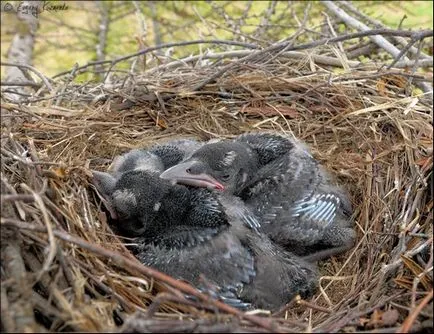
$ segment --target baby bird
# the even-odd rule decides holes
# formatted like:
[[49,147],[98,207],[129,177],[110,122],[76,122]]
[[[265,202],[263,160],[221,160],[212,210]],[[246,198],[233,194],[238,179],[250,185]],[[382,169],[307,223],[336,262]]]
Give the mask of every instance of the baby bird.
[[202,146],[204,143],[189,139],[178,139],[176,140],[172,140],[166,143],[154,145],[149,149],[134,149],[122,155],[115,158],[109,169],[113,174],[120,174],[126,171],[137,169],[148,170],[161,173],[168,168],[178,163],[183,159]]
[[161,179],[157,173],[139,168],[122,173],[119,177],[101,172],[94,174],[95,184],[117,214],[119,224],[134,226],[140,246],[136,256],[141,262],[176,278],[187,280],[200,289],[206,289],[200,278],[201,274],[216,287],[215,294],[226,303],[239,308],[261,308],[276,310],[292,299],[297,294],[304,296],[310,295],[316,287],[317,275],[315,266],[273,244],[267,237],[256,232],[255,227],[259,225],[256,219],[239,199],[232,196],[199,188],[190,188]]
[[[122,155],[116,157],[108,169],[111,174],[92,171],[94,176],[93,181],[112,219],[118,219],[118,212],[113,206],[114,200],[106,195],[111,195],[116,182],[125,172],[135,170],[147,171],[151,173],[159,174],[168,168],[178,163],[183,159],[205,144],[191,139],[177,139],[161,144],[152,145],[149,149],[134,149]],[[123,224],[116,224],[114,227],[117,232],[127,236],[133,237],[140,233],[141,229],[137,225],[137,221],[133,212],[128,212],[132,219],[122,219]],[[138,185],[130,185],[133,187]]]
[[350,217],[352,212],[351,204],[341,188],[333,184],[332,179],[312,156],[304,145],[276,134],[265,133],[243,134],[231,141],[223,141],[202,146],[187,159],[163,172],[160,177],[164,179],[174,180],[178,183],[198,187],[214,188],[239,197],[257,217],[261,223],[260,231],[266,233],[274,241],[292,252],[302,255],[308,255],[311,261],[320,260],[351,248],[355,240],[355,234]]

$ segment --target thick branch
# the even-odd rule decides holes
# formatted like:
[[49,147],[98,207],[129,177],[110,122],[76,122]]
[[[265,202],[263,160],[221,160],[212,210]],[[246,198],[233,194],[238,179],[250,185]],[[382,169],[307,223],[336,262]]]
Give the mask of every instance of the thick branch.
[[1,62],[0,65],[3,66],[7,66],[21,68],[27,69],[35,73],[42,81],[50,92],[53,90],[53,89],[50,83],[49,84],[49,79],[46,77],[40,72],[32,66],[26,64],[16,63],[5,62]]
[[42,85],[38,83],[31,81],[26,81],[18,82],[20,81],[11,82],[1,81],[0,85],[3,86],[28,86],[36,88],[40,88]]
[[[31,15],[35,13],[21,10],[16,11],[16,17],[18,21],[16,32],[9,47],[7,59],[11,63],[30,65],[32,63],[34,43],[34,36],[38,26],[37,16]],[[32,80],[30,76],[18,66],[6,68],[4,74],[5,81],[22,82],[27,82]],[[27,92],[25,86],[16,86],[10,90],[18,93],[16,94],[10,93],[4,94],[10,99],[14,101],[18,101],[22,100],[22,95]],[[23,1],[21,5],[36,8],[35,10],[39,10],[41,2],[37,1],[32,4],[30,1]]]
[[[387,29],[376,29],[372,30],[343,35],[333,38],[325,38],[317,41],[296,46],[287,46],[292,43],[287,41],[274,44],[271,46],[258,52],[255,56],[264,54],[268,52],[274,52],[286,48],[286,51],[291,51],[307,49],[322,45],[363,37],[375,35],[413,37],[417,35],[419,39],[422,39],[433,35],[433,30],[425,30],[418,32],[407,31]],[[77,73],[89,67],[99,64],[110,64],[108,71],[109,72],[113,66],[122,61],[126,60],[149,53],[153,51],[165,48],[198,44],[217,44],[238,46],[250,49],[258,49],[258,45],[233,41],[217,40],[193,40],[195,41],[190,41],[170,43],[144,49],[138,52],[125,56],[117,58],[111,61],[109,60],[97,62],[91,62],[76,69]],[[54,78],[70,73],[70,71],[64,71],[54,76]]]
[[377,30],[372,30],[348,34],[332,38],[327,38],[297,46],[288,47],[288,42],[285,42],[274,44],[267,48],[253,53],[245,57],[234,63],[229,64],[213,75],[195,86],[192,90],[198,90],[210,83],[231,69],[246,61],[252,60],[258,56],[262,56],[268,53],[273,54],[282,49],[289,51],[299,50],[312,48],[321,45],[325,45],[331,43],[335,43],[356,38],[375,35],[397,35],[410,37],[422,39],[433,35],[433,30],[426,30],[414,33],[409,31],[399,31],[387,29],[375,29]]
[[[341,4],[352,12],[376,27],[377,28],[387,28],[383,23],[372,18],[358,10],[351,2],[347,1],[340,1],[339,3]],[[398,36],[393,36],[393,39],[397,42],[403,46],[407,45],[407,41],[402,37]],[[414,55],[418,54],[418,49],[412,45],[408,51]],[[423,53],[421,53],[421,57],[425,59],[430,59],[432,63],[432,57]]]
[[[350,26],[360,31],[370,31],[370,28],[361,22],[357,20],[349,15],[343,10],[337,6],[331,1],[322,1],[323,4],[334,14]],[[400,55],[400,51],[391,43],[381,36],[374,35],[370,37],[372,41],[392,55],[395,59],[399,59],[397,55]],[[408,57],[403,59],[408,60]]]

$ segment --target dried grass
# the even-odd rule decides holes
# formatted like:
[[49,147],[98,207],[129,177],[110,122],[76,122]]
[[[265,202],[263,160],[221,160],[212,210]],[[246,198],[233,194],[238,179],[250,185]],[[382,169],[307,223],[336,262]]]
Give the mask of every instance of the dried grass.
[[[179,65],[129,78],[125,81],[112,81],[112,87],[88,84],[84,86],[54,82],[55,91],[69,93],[60,100],[46,96],[25,105],[2,102],[1,176],[2,208],[1,318],[3,330],[98,331],[137,330],[162,331],[350,331],[415,330],[432,326],[432,265],[433,261],[432,214],[432,105],[424,102],[422,96],[406,96],[408,77],[404,71],[383,71],[367,66],[337,71],[317,64],[308,55],[303,59],[260,59],[231,68],[198,91],[191,90],[227,65],[223,60],[211,66]],[[90,184],[90,169],[104,170],[115,156],[132,148],[141,147],[176,137],[193,137],[203,140],[216,137],[229,138],[248,130],[273,130],[283,133],[291,133],[309,143],[315,156],[349,189],[355,210],[357,245],[345,254],[322,262],[319,292],[309,301],[295,300],[273,317],[254,315],[244,317],[215,303],[204,300],[183,304],[175,286],[163,276],[161,280],[136,261],[108,226],[99,201]],[[145,315],[130,317],[136,311],[143,311]],[[126,105],[123,97],[133,101]],[[123,328],[117,326],[127,320]]]

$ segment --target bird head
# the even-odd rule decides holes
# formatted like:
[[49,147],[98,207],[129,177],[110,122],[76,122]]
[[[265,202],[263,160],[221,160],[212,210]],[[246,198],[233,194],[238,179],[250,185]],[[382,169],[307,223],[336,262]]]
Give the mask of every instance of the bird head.
[[[250,147],[257,153],[258,157],[259,165],[264,166],[274,160],[286,154],[290,153],[291,150],[294,149],[295,144],[295,140],[276,133],[260,132],[245,133],[235,138],[236,141],[247,144]],[[301,143],[297,145],[300,146]]]
[[185,153],[181,148],[176,145],[172,144],[165,144],[163,145],[156,145],[152,147],[149,151],[149,153],[159,157],[162,164],[163,168],[160,172],[182,161],[184,157]]
[[[112,217],[118,221],[116,227],[125,234],[135,236],[160,227],[154,225],[159,224],[163,221],[174,221],[171,216],[178,216],[182,215],[182,211],[189,199],[189,194],[187,188],[180,186],[173,186],[170,182],[160,179],[157,173],[140,170],[133,170],[123,173],[117,178],[108,173],[100,172],[93,172],[93,182],[99,192],[102,196],[107,207]],[[162,220],[162,215],[167,218]]]
[[140,149],[134,149],[122,155],[116,157],[109,168],[109,172],[120,174],[132,170],[140,170],[160,173],[166,169],[180,162],[184,157],[184,153],[181,149],[174,145],[154,145],[150,150]]
[[160,175],[161,178],[174,181],[181,184],[193,186],[220,190],[232,193],[237,189],[247,182],[257,168],[257,158],[256,154],[247,144],[230,141],[222,141],[215,143],[207,144],[203,146],[196,151],[188,158],[182,162],[168,169]]

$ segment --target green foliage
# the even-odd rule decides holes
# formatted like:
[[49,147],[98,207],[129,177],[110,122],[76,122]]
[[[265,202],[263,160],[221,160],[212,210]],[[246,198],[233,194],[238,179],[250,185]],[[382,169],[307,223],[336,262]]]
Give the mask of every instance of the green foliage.
[[393,29],[397,29],[405,14],[406,18],[402,21],[402,29],[417,29],[426,28],[424,29],[432,28],[433,20],[433,1],[362,1],[354,4],[359,8],[362,9],[364,13],[382,22]]

